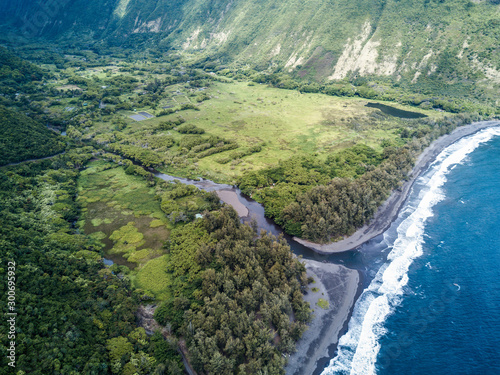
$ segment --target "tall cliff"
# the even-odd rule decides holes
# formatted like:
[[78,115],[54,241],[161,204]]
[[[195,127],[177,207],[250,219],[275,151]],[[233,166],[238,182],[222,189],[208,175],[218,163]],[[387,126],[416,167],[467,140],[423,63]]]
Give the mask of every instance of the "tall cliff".
[[492,84],[500,84],[500,1],[438,0],[284,0],[279,2],[262,0],[45,0],[35,3],[25,0],[4,2],[0,5],[0,24],[11,31],[55,39],[60,38],[92,42],[100,39],[114,45],[149,44],[164,49],[174,49],[218,58],[226,63],[247,64],[261,68],[278,67],[302,77],[319,81],[337,79],[355,75],[376,75],[416,82],[440,75],[444,82],[479,80]]

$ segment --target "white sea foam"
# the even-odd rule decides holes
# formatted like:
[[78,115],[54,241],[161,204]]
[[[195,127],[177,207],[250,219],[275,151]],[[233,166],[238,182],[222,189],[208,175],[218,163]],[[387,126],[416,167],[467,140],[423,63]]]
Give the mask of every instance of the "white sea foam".
[[388,316],[401,301],[405,285],[408,281],[408,270],[414,259],[422,255],[422,247],[426,220],[433,215],[432,209],[434,205],[444,198],[441,188],[446,181],[446,174],[458,164],[463,163],[467,156],[481,144],[488,141],[495,136],[500,136],[500,127],[486,129],[469,137],[465,138],[450,146],[440,153],[426,174],[417,180],[417,185],[422,187],[418,196],[413,202],[408,203],[402,211],[402,217],[410,215],[400,223],[397,229],[397,237],[393,244],[386,263],[382,266],[369,286],[362,294],[357,302],[349,324],[348,332],[340,338],[337,356],[331,360],[330,365],[323,371],[322,375],[342,374],[361,375],[376,374],[376,362],[380,347],[379,338],[385,334],[384,324]]

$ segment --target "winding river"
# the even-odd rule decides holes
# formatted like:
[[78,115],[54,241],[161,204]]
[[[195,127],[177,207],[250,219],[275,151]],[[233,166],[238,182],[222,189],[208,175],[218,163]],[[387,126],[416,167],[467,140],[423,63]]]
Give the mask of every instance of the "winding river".
[[200,189],[209,192],[216,192],[222,201],[234,207],[240,216],[243,222],[249,223],[253,219],[255,219],[259,228],[276,236],[282,235],[287,241],[295,255],[308,259],[337,264],[341,264],[350,268],[361,270],[365,269],[364,264],[365,262],[359,259],[359,252],[355,250],[337,254],[327,255],[321,255],[309,248],[297,242],[270,219],[266,217],[264,207],[259,203],[242,193],[241,190],[233,186],[225,184],[219,184],[209,180],[204,179],[196,180],[176,177],[158,172],[153,175],[163,180],[172,182],[176,180],[182,183],[195,186]]
[[[176,180],[182,183],[195,186],[200,189],[210,192],[216,192],[220,199],[225,203],[233,206],[240,216],[243,222],[248,223],[255,218],[259,228],[271,233],[276,236],[283,236],[288,243],[293,253],[307,260],[344,266],[359,273],[361,283],[358,287],[358,293],[368,285],[386,259],[385,245],[382,236],[376,237],[357,249],[344,252],[323,255],[297,242],[290,236],[284,233],[282,229],[271,220],[265,217],[264,207],[259,203],[244,194],[236,187],[229,185],[216,183],[212,181],[203,179],[197,180],[176,177],[158,172],[154,172],[155,176],[163,180],[172,182]],[[331,337],[326,340],[331,340],[328,349],[328,353],[323,353],[324,358],[317,358],[314,372],[310,375],[319,375],[328,364],[330,359],[335,355],[337,347],[336,342],[338,337]],[[327,332],[315,329],[314,334],[320,341]],[[347,331],[347,321],[340,335]],[[308,350],[318,350],[312,345]],[[292,375],[297,372],[291,372],[286,374]],[[298,352],[299,356],[304,354]]]

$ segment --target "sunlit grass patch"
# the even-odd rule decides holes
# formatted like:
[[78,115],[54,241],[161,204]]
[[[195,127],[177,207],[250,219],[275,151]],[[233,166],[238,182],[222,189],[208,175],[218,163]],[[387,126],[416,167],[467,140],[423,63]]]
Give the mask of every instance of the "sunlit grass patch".
[[329,302],[322,298],[319,298],[316,304],[319,307],[326,310],[327,309],[329,308]]
[[82,258],[92,260],[97,260],[101,259],[101,257],[99,253],[97,252],[86,250],[82,250],[75,253],[75,257],[80,258]]
[[134,252],[129,256],[127,260],[130,262],[138,263],[139,264],[143,264],[149,261],[162,255],[164,251],[160,250],[153,250],[149,248],[145,248]]
[[163,213],[155,212],[149,215],[151,218],[160,219],[164,218],[165,215]]
[[103,223],[103,219],[99,218],[95,218],[91,220],[92,225],[94,226],[98,226],[102,224]]
[[150,226],[151,228],[155,228],[160,227],[164,225],[164,222],[161,220],[153,220],[150,224]]
[[157,299],[165,299],[169,297],[169,288],[171,281],[169,276],[166,271],[167,267],[167,261],[165,255],[151,260],[140,269],[133,281],[136,287],[153,293]]
[[107,236],[104,232],[100,231],[92,233],[89,236],[94,239],[97,240],[101,240],[106,238]]
[[118,243],[129,244],[134,244],[138,243],[142,240],[144,236],[138,230],[135,226],[135,222],[129,222],[128,224],[113,232],[113,233],[110,237],[110,239]]

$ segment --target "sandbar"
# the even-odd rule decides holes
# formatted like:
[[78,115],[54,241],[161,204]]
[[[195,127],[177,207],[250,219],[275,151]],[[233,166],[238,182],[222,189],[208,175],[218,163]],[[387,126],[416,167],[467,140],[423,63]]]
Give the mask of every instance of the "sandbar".
[[240,202],[238,198],[238,194],[234,191],[230,190],[219,190],[216,192],[220,199],[225,203],[232,206],[236,211],[238,213],[239,217],[247,217],[249,213],[248,209],[244,204]]

